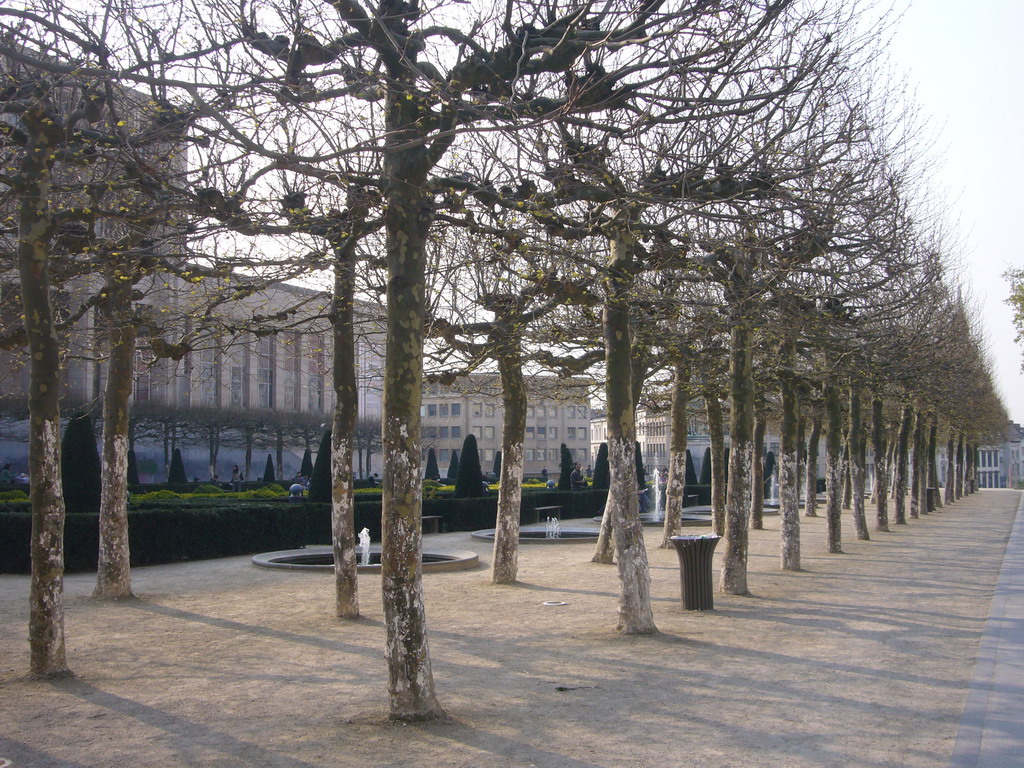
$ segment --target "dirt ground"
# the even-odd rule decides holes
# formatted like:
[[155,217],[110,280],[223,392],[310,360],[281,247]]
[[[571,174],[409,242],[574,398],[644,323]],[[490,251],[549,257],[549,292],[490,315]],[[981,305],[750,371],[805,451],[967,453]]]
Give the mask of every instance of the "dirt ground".
[[[488,569],[424,575],[433,672],[448,722],[422,725],[386,724],[386,686],[379,576],[359,575],[363,620],[345,623],[332,617],[331,575],[258,569],[244,557],[136,569],[133,584],[139,599],[118,605],[91,600],[93,575],[68,576],[66,636],[74,679],[47,683],[27,679],[27,577],[0,575],[0,755],[15,768],[99,766],[282,766],[451,766],[459,768],[788,767],[924,768],[948,764],[1019,492],[985,491],[868,542],[853,542],[850,513],[844,513],[844,555],[826,555],[824,520],[802,518],[803,573],[779,571],[779,518],[767,516],[765,531],[751,531],[749,597],[716,595],[714,612],[686,612],[681,608],[678,563],[674,552],[655,548],[661,532],[647,527],[657,636],[625,637],[615,634],[618,583],[615,567],[591,564],[589,543],[521,547],[519,586],[491,586]],[[426,537],[427,550],[476,549],[489,565],[489,547],[462,533]]]

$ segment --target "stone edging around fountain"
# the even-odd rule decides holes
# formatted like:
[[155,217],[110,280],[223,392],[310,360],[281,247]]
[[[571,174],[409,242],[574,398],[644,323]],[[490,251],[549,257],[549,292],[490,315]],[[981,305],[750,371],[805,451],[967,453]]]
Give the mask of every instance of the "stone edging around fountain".
[[[323,561],[326,556],[332,556],[333,551],[331,546],[312,546],[307,548],[261,553],[253,556],[251,561],[254,566],[269,568],[310,571],[334,571],[333,563],[315,562],[301,562],[304,560]],[[424,552],[423,573],[468,570],[479,567],[479,557],[477,553],[467,550],[445,552]],[[357,566],[357,573],[379,574],[382,568],[379,563]],[[380,545],[371,546],[371,555],[376,555],[379,561]]]
[[[583,542],[593,543],[598,540],[599,530],[592,528],[559,528],[560,535],[556,538],[547,538],[545,529],[541,528],[530,529],[526,528],[520,530],[519,544],[567,544]],[[472,538],[481,540],[494,541],[496,529],[482,529],[471,533]],[[524,537],[523,533],[539,535],[534,536],[528,535]]]

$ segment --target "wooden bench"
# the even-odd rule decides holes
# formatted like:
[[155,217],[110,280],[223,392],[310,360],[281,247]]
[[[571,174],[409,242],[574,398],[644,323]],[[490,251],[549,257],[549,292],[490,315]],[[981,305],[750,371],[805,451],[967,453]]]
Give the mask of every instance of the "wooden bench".
[[422,516],[422,531],[424,534],[441,532],[441,524],[443,520],[443,516]]
[[560,518],[562,506],[544,506],[542,507],[536,507],[535,510],[539,521],[549,518],[561,519]]

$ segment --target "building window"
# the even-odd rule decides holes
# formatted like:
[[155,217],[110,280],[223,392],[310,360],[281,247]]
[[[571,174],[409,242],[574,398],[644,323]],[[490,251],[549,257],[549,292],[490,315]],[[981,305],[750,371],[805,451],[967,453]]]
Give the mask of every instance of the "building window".
[[548,427],[548,435],[550,439],[557,439],[558,433],[558,427]]
[[478,439],[478,440],[483,438],[483,429],[481,425],[476,425],[472,427],[472,432]]
[[449,435],[449,426],[440,426],[438,435],[440,439],[448,439]]
[[449,461],[450,457],[449,453],[449,449],[440,449],[437,453],[438,457],[438,461],[441,462]]
[[257,371],[258,393],[258,406],[264,408],[274,408],[274,337],[266,336],[257,340]]
[[446,402],[439,405],[439,414],[443,417],[447,417],[449,412],[449,406]]
[[482,461],[487,462],[493,462],[494,458],[494,449],[484,449],[482,452]]
[[427,407],[427,414],[426,412],[427,417],[437,417],[437,404],[428,404]]
[[486,426],[484,429],[484,437],[487,439],[494,439],[495,435],[495,426]]
[[452,403],[451,406],[451,415],[454,417],[461,415],[461,403]]
[[567,427],[567,436],[566,434],[567,439],[572,440],[576,439],[576,428],[572,427]]
[[484,415],[488,417],[493,417],[495,414],[495,406],[489,403],[484,405]]
[[307,385],[307,410],[314,412],[321,412],[323,409],[323,392],[324,378],[322,374],[315,374],[310,376]]
[[198,373],[200,388],[200,397],[203,405],[218,405],[218,380],[216,360],[216,350],[211,347],[200,351]]
[[530,426],[525,427],[525,435],[526,439],[530,439],[530,440],[534,439],[534,427]]
[[424,432],[426,439],[437,439],[437,427],[432,425],[424,427]]
[[534,449],[524,449],[524,461],[534,461]]
[[243,389],[243,382],[242,367],[239,365],[231,365],[231,372],[230,389],[231,405],[237,407],[241,407],[243,403],[243,399],[242,395]]
[[451,427],[451,439],[461,439],[461,426],[456,425]]
[[576,449],[575,455],[578,461],[583,462],[588,460],[588,449],[584,448]]
[[538,439],[547,439],[546,428],[545,426],[537,426],[536,430],[536,434]]
[[587,440],[587,430],[584,428],[579,428],[577,432],[577,436],[579,440]]
[[478,402],[474,402],[472,405],[472,416],[476,417],[480,417],[482,414],[482,403]]
[[548,457],[549,461],[555,462],[560,460],[559,452],[560,453],[559,449],[548,449]]

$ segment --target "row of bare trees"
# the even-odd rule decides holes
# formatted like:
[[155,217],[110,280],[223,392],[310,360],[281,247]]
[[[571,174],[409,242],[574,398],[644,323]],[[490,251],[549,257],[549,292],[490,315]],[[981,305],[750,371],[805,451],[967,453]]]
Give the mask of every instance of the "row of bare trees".
[[[543,373],[597,381],[607,414],[611,486],[595,560],[619,565],[618,628],[628,634],[655,632],[634,462],[637,407],[671,402],[673,432],[664,541],[677,529],[682,506],[687,402],[703,399],[713,438],[715,528],[725,535],[722,589],[746,594],[747,529],[759,523],[757,470],[766,423],[781,434],[782,567],[799,570],[799,485],[802,439],[809,478],[822,428],[827,439],[829,550],[838,552],[844,444],[858,537],[868,536],[863,501],[867,399],[879,479],[894,467],[898,523],[907,456],[914,456],[912,506],[931,483],[924,459],[940,433],[964,449],[957,473],[969,464],[970,446],[997,427],[1001,413],[967,305],[950,285],[944,230],[928,203],[924,164],[906,116],[889,100],[878,57],[882,24],[851,4],[784,0],[698,4],[662,0],[426,5],[414,0],[243,0],[135,5],[134,0],[93,0],[72,8],[51,0],[34,0],[21,9],[0,9],[0,48],[6,85],[0,103],[6,233],[16,238],[24,328],[10,330],[8,345],[28,344],[32,365],[30,456],[33,481],[32,670],[43,675],[64,673],[58,411],[61,332],[94,305],[108,322],[101,575],[98,597],[130,596],[124,485],[134,329],[145,326],[156,355],[179,360],[217,334],[285,331],[297,319],[286,311],[233,320],[224,307],[274,281],[317,278],[330,286],[336,408],[332,427],[333,523],[338,617],[359,616],[352,495],[357,407],[356,305],[382,308],[386,330],[383,449],[382,589],[391,717],[427,719],[444,713],[434,691],[421,584],[420,400],[425,374],[443,381],[480,369],[499,373],[505,414],[493,581],[515,582],[528,376]],[[186,313],[156,314],[140,293],[164,273],[197,287]],[[85,275],[98,287],[83,305],[54,314],[51,284]],[[726,417],[731,443],[727,485],[721,440]]]

